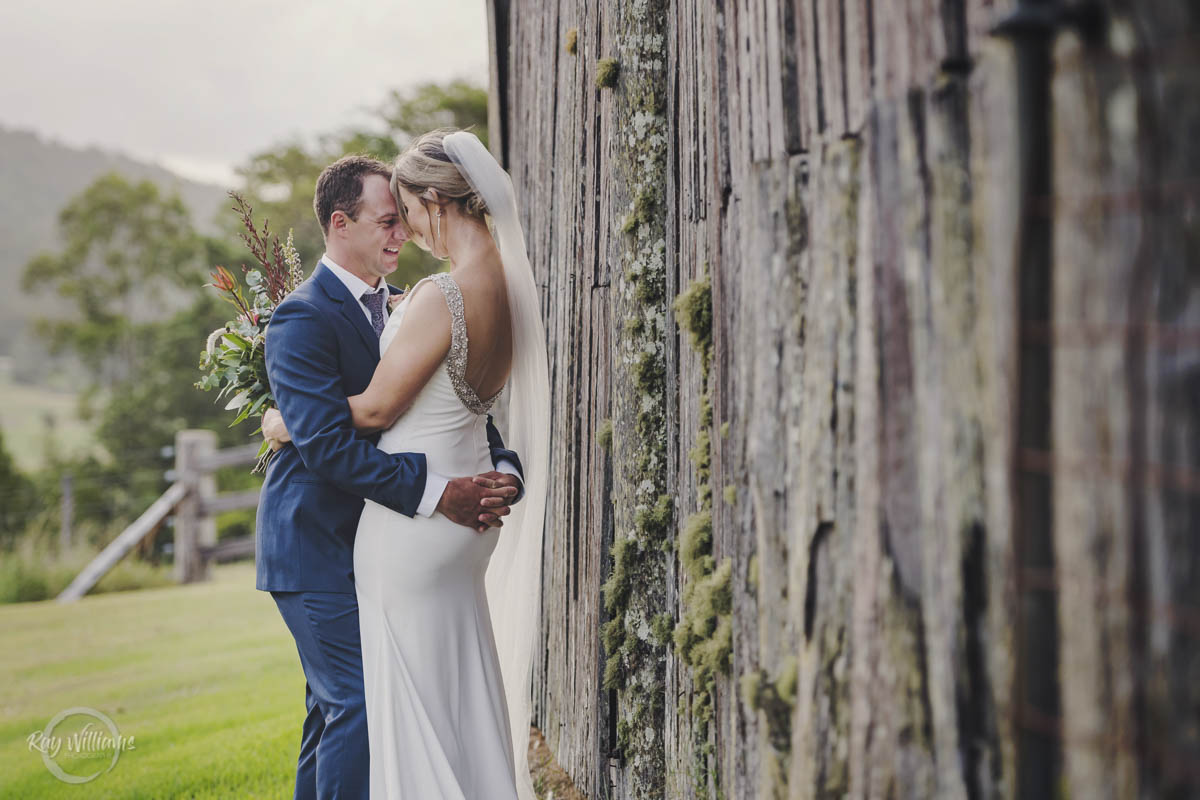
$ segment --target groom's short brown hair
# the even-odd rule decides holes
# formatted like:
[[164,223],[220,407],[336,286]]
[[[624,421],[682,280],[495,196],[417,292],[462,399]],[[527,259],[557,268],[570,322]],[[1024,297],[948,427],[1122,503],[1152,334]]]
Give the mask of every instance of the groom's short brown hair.
[[363,178],[368,175],[378,175],[390,181],[391,169],[387,164],[377,159],[361,155],[350,155],[339,159],[322,170],[317,180],[313,204],[314,210],[323,232],[327,236],[333,212],[340,210],[353,220],[357,217],[362,205]]

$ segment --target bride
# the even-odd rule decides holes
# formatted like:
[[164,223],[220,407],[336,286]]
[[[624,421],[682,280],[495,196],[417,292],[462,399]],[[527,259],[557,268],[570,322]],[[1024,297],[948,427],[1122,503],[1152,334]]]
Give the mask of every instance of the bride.
[[[356,429],[386,430],[377,446],[389,452],[425,452],[430,472],[448,476],[470,476],[493,469],[485,428],[488,412],[503,388],[508,386],[510,446],[526,459],[525,495],[500,528],[471,529],[439,515],[410,518],[368,500],[357,528],[353,557],[363,661],[372,797],[408,800],[534,799],[526,758],[530,717],[530,670],[536,623],[548,460],[549,395],[545,336],[535,287],[509,177],[473,133],[438,129],[419,138],[394,162],[391,186],[403,221],[417,245],[451,264],[451,270],[420,280],[393,311],[380,338],[381,361],[366,392],[349,399]],[[270,437],[286,440],[284,421],[275,418]]]

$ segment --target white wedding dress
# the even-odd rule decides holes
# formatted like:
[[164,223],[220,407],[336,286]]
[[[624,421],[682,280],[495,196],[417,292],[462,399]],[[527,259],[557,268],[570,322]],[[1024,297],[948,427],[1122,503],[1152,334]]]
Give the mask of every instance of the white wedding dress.
[[[516,800],[517,796],[512,733],[485,585],[485,573],[502,529],[490,528],[485,534],[454,523],[442,515],[410,518],[367,500],[358,528],[354,549],[354,573],[358,600],[370,753],[370,797],[379,800]],[[469,476],[493,470],[486,433],[487,411],[491,401],[481,402],[464,379],[468,344],[461,292],[449,274],[436,274],[417,283],[392,314],[379,340],[382,353],[391,345],[411,296],[427,280],[441,289],[452,315],[452,345],[446,360],[422,390],[409,410],[381,437],[378,447],[389,452],[425,452],[428,469],[447,476]]]

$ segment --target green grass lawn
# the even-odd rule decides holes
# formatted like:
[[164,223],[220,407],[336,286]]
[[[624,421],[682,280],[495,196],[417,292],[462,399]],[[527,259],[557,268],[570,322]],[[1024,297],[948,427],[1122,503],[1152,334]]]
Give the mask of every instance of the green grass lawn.
[[0,377],[0,427],[3,431],[6,449],[11,453],[19,468],[25,471],[35,470],[43,465],[46,441],[45,415],[50,414],[55,420],[54,439],[56,452],[66,455],[83,452],[92,444],[91,426],[78,418],[77,398],[74,394],[51,389],[17,384]]
[[[240,564],[216,568],[213,581],[201,584],[90,596],[73,605],[59,605],[52,601],[0,606],[0,798],[291,798],[303,716],[304,680],[293,642],[269,595],[255,590],[253,565]],[[73,786],[55,778],[28,745],[28,734],[43,729],[57,712],[76,706],[92,707],[113,719],[123,737],[134,736],[134,749],[121,754],[115,768],[88,783]],[[60,758],[66,771],[84,775],[96,769],[75,768]]]

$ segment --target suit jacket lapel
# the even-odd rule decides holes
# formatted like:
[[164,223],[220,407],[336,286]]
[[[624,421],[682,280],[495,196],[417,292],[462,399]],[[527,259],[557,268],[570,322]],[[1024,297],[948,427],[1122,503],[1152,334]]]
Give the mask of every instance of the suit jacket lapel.
[[314,274],[314,279],[331,299],[340,305],[341,312],[358,332],[364,343],[378,360],[379,354],[379,339],[368,322],[357,298],[354,298],[344,284],[321,261]]

